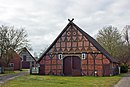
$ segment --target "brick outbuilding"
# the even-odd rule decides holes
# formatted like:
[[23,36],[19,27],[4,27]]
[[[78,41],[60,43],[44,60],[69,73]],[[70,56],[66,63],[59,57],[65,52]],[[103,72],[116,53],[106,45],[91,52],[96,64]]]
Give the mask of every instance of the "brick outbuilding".
[[19,53],[18,55],[15,51],[14,54],[13,59],[11,59],[10,64],[9,62],[10,66],[13,66],[13,69],[16,70],[21,70],[22,68],[22,60],[20,56],[19,57]]
[[16,51],[12,50],[12,57],[9,61],[9,65],[8,65],[4,63],[2,57],[0,60],[0,67],[5,67],[3,68],[8,67],[9,69],[9,66],[11,70],[21,70],[22,65],[21,67],[22,63],[21,62],[21,56],[20,58],[19,53],[18,55]]

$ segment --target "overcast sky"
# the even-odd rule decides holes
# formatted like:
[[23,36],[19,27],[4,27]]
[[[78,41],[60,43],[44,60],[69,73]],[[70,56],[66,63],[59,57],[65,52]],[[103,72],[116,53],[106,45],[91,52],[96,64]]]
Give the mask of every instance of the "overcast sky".
[[70,19],[75,18],[74,23],[78,25],[78,26],[89,34],[94,37],[101,28],[108,25],[112,25],[119,28],[121,30],[122,30],[124,26],[130,24],[130,0],[0,0],[0,25],[13,25],[17,27],[25,27],[26,30],[28,34],[31,45],[33,49],[33,52],[37,52],[39,55],[40,50],[42,50],[54,41],[54,40],[67,24],[68,22],[68,18]]

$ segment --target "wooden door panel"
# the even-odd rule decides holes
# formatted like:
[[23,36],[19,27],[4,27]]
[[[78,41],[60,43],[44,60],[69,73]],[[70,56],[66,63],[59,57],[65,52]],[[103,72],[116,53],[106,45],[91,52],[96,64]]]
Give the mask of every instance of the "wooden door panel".
[[43,64],[41,64],[39,69],[39,73],[40,75],[44,75],[45,73],[45,65]]
[[70,75],[74,76],[78,76],[81,75],[81,59],[79,57],[75,56],[67,56],[69,57],[65,57],[63,60],[63,71],[64,75],[70,76]]
[[65,59],[64,57],[63,64],[63,69],[64,75],[72,75],[72,71],[71,66],[72,68],[71,63],[71,57],[66,57]]
[[76,57],[72,57],[72,65],[73,63],[72,68],[75,69],[81,69],[81,63],[79,62],[81,62],[80,58]]
[[79,57],[75,56],[73,56],[72,59],[72,74],[73,76],[77,76],[81,75],[81,59]]
[[110,64],[104,64],[103,67],[103,75],[106,76],[110,76]]

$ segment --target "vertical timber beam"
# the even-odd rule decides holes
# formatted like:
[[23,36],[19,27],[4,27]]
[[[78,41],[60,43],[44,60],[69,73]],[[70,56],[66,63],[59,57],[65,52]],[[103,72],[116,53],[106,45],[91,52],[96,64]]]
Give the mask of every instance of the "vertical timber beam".
[[87,61],[87,75],[89,75],[89,72],[88,67],[89,69],[88,64],[88,59],[89,57],[87,53],[87,59],[86,57]]
[[58,54],[56,54],[56,75],[58,75],[57,72],[58,67],[57,69],[58,61],[57,63],[58,60]]
[[52,54],[50,54],[50,62],[51,60],[50,67],[50,73],[52,76]]
[[44,72],[46,75],[46,56],[45,54],[44,61]]
[[102,55],[102,74],[104,77],[104,68],[103,65],[104,67],[103,58],[103,53]]

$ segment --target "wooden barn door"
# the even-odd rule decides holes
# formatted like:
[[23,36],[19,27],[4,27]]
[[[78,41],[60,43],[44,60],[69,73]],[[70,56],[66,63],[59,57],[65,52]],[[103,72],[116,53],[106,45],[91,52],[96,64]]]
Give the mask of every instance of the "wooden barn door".
[[67,57],[63,59],[63,71],[64,75],[71,76],[72,74],[72,64],[71,66],[72,58],[71,57]]
[[106,76],[110,76],[110,64],[103,64],[103,75]]
[[64,58],[63,61],[63,71],[64,75],[71,76],[80,76],[81,74],[81,59],[77,56],[68,56]]
[[44,75],[45,73],[45,65],[44,64],[40,64],[39,73],[40,75]]

